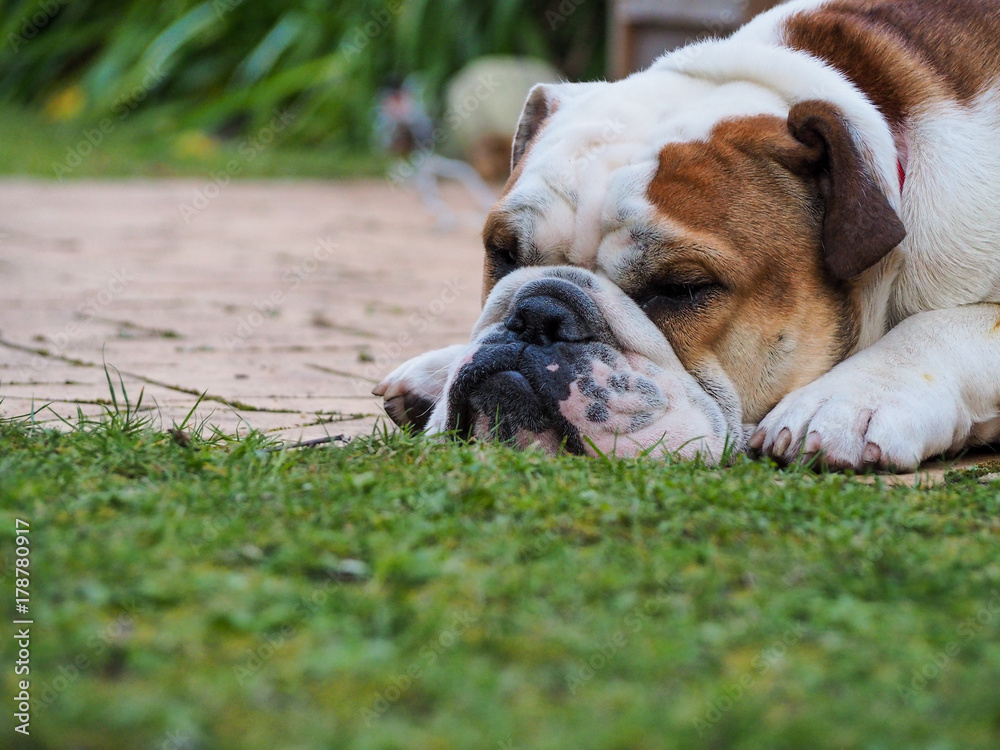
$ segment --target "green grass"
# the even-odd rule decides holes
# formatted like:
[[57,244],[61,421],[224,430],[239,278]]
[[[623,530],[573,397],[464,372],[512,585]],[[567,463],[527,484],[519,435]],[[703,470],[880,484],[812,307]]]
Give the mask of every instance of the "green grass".
[[[927,490],[870,486],[841,475],[778,470],[766,463],[741,460],[726,470],[649,461],[554,458],[492,446],[436,443],[406,436],[374,436],[346,446],[277,451],[259,436],[190,438],[155,430],[119,398],[104,419],[59,434],[9,420],[0,424],[0,559],[10,582],[16,517],[31,523],[31,682],[35,705],[28,748],[490,748],[935,748],[996,748],[1000,728],[1000,485],[962,476]],[[0,639],[4,701],[15,695],[10,624]],[[2,600],[8,624],[14,617],[10,583]]]
[[[171,109],[166,107],[133,115],[123,120],[111,119],[106,134],[99,130],[101,118],[70,123],[54,123],[38,112],[5,104],[0,112],[0,175],[39,177],[63,181],[82,178],[154,177],[194,177],[209,179],[211,175],[227,174],[235,179],[279,177],[336,178],[382,175],[388,165],[387,159],[364,149],[324,146],[306,147],[283,144],[279,139],[259,148],[249,139],[254,136],[212,137],[199,130],[178,131]],[[75,166],[71,166],[71,151],[83,155]],[[89,148],[80,144],[96,142]]]

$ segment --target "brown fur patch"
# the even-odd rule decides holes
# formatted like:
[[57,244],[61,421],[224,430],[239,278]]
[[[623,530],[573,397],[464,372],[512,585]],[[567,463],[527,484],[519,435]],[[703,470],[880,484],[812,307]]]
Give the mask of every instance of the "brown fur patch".
[[867,94],[890,122],[898,127],[914,109],[930,99],[950,99],[967,102],[994,84],[1000,75],[1000,4],[981,0],[837,0],[814,10],[804,11],[789,18],[785,28],[786,43],[826,61],[841,71]]
[[512,171],[523,161],[531,145],[545,126],[549,119],[558,109],[558,100],[551,96],[551,90],[544,84],[532,90],[527,99],[517,125],[512,146]]
[[788,116],[789,131],[802,146],[782,157],[782,162],[796,173],[814,179],[824,203],[823,248],[827,268],[839,279],[847,280],[857,276],[878,262],[904,239],[906,232],[903,224],[855,147],[848,124],[839,110],[826,102],[813,100],[794,104]]
[[[497,251],[498,248],[506,248],[516,254],[517,242],[517,232],[510,227],[505,216],[494,210],[488,214],[482,233],[483,242],[485,249],[481,303],[484,305],[492,289],[503,274]],[[544,106],[536,103],[534,110],[522,115],[522,120],[518,125],[518,137],[523,139],[519,146],[515,143],[514,149],[520,149],[520,153],[504,185],[498,203],[512,190],[519,180],[531,151],[539,135],[546,126],[549,119],[558,109],[558,100],[544,99]],[[537,121],[525,125],[524,117],[540,117]]]
[[[485,248],[481,302],[484,305],[492,289],[503,275],[513,269],[504,262],[504,254],[511,254],[515,267],[517,263],[518,236],[516,231],[510,224],[506,214],[494,210],[488,214],[482,234],[483,242]],[[507,190],[520,175],[523,163],[523,159],[517,166],[508,181]]]
[[794,174],[783,163],[788,154],[805,148],[790,135],[785,120],[767,115],[726,121],[718,124],[707,141],[670,144],[661,149],[658,171],[648,190],[648,197],[669,226],[683,228],[675,243],[659,254],[650,256],[649,278],[654,280],[689,275],[694,267],[722,283],[726,291],[703,309],[690,314],[653,316],[687,369],[695,371],[721,367],[735,383],[744,405],[744,420],[758,420],[785,394],[817,377],[845,356],[857,341],[857,314],[846,286],[832,277],[824,265],[822,249],[822,208],[816,182]]

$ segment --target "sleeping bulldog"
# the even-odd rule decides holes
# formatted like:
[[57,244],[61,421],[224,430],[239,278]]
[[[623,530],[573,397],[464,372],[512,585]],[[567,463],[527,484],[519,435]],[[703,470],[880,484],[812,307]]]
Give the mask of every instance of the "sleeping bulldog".
[[468,343],[433,351],[405,363],[374,389],[399,425],[579,453],[695,457],[714,463],[747,450],[787,462],[820,458],[831,468],[913,470],[923,459],[1000,438],[1000,4],[983,0],[794,0],[759,16],[727,39],[701,42],[667,54],[645,70],[617,82],[539,84],[527,98],[514,139],[511,177],[485,225],[484,309]]

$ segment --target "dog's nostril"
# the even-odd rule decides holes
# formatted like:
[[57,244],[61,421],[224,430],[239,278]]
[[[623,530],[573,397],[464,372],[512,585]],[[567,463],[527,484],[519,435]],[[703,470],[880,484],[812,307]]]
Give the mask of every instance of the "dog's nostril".
[[522,333],[527,327],[525,322],[522,317],[515,313],[516,314],[510,316],[505,322],[505,327],[509,330],[515,333]]
[[583,342],[591,339],[592,335],[583,316],[566,303],[553,297],[545,295],[530,296],[520,301],[510,317],[505,322],[505,327],[527,343],[542,345],[548,345],[559,342]]

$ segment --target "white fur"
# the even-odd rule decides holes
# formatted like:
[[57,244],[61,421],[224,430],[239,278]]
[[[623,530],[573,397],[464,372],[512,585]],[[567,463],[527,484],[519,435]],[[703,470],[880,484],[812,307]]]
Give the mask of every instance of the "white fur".
[[786,396],[759,425],[763,451],[784,461],[792,461],[802,453],[822,452],[831,465],[858,469],[871,464],[883,469],[912,470],[925,458],[994,440],[1000,435],[1000,423],[997,419],[1000,394],[1000,304],[981,304],[919,313],[906,319],[875,344],[848,359],[812,383]]
[[[628,239],[628,229],[657,227],[661,222],[645,194],[655,174],[661,148],[668,143],[706,139],[715,125],[724,118],[768,112],[780,116],[787,115],[787,103],[779,96],[753,83],[740,81],[718,84],[671,71],[651,70],[614,83],[563,84],[546,88],[559,109],[533,142],[522,177],[496,207],[515,217],[527,261],[550,265],[567,264],[586,268],[615,281],[621,255],[635,249]],[[529,257],[537,249],[544,257]]]
[[455,362],[464,356],[473,347],[469,344],[459,344],[427,352],[419,356],[406,361],[387,376],[373,389],[372,394],[383,398],[386,402],[408,395],[418,396],[437,403],[443,396],[448,377]]
[[904,257],[894,286],[890,316],[893,323],[920,311],[946,308],[983,301],[1000,301],[1000,141],[1000,87],[985,92],[969,104],[932,103],[914,115],[908,125],[907,137],[909,154],[902,217],[908,233],[899,250]]
[[[666,227],[645,195],[657,169],[659,153],[667,143],[707,139],[720,120],[763,114],[786,117],[793,104],[815,98],[831,102],[845,114],[856,146],[892,206],[905,217],[896,167],[900,156],[892,130],[874,105],[838,71],[806,53],[778,46],[779,24],[788,14],[817,5],[814,1],[780,6],[727,39],[703,41],[663,56],[648,69],[613,83],[563,84],[545,87],[557,110],[534,141],[519,181],[496,207],[515,216],[528,263],[578,265],[616,281],[625,255],[640,251],[628,238],[630,228]],[[889,292],[875,284],[864,298],[861,340],[866,346],[884,333]],[[872,275],[892,279],[892,258]]]
[[746,39],[773,46],[783,43],[783,39],[780,32],[787,20],[793,16],[804,12],[816,10],[831,0],[789,0],[763,13],[759,14],[732,35],[742,39]]
[[930,102],[912,116],[906,126],[906,177],[900,212],[908,233],[900,247],[865,277],[862,330],[859,352],[808,386],[790,394],[760,423],[758,437],[764,452],[787,462],[802,452],[822,451],[833,465],[859,469],[871,463],[883,469],[914,469],[921,461],[944,452],[1000,439],[1000,306],[983,303],[1000,302],[1000,150],[995,137],[1000,128],[1000,87],[985,91],[971,103]]
[[[805,52],[746,41],[738,34],[726,40],[711,40],[683,48],[658,60],[650,70],[673,70],[723,86],[732,85],[732,81],[744,81],[779,97],[784,104],[783,115],[796,103],[816,99],[832,103],[844,114],[856,145],[892,206],[898,210],[900,194],[897,173],[897,153],[894,138],[888,124],[878,111],[843,74]],[[758,113],[771,114],[770,108],[761,108]],[[742,114],[735,112],[726,116]]]

